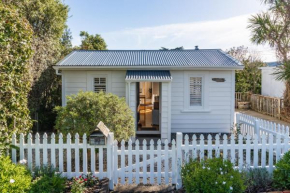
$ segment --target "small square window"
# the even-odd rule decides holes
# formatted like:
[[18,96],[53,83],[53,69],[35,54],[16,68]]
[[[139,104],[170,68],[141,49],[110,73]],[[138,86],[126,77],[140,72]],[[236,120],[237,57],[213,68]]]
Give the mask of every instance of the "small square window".
[[97,77],[99,78],[94,78],[94,91],[97,93],[101,91],[106,92],[106,78],[102,77]]
[[190,98],[190,106],[202,106],[202,77],[190,77],[190,94],[189,92],[190,96],[189,96]]

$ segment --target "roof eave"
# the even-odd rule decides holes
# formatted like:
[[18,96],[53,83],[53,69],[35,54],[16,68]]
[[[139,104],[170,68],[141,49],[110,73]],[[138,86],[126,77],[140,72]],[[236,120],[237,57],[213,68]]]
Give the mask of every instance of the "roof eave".
[[81,69],[85,70],[104,69],[114,69],[118,70],[125,69],[123,70],[140,69],[149,69],[156,70],[160,69],[175,70],[188,70],[192,69],[197,70],[243,70],[244,66],[66,66],[56,65],[52,67],[56,70],[77,70]]

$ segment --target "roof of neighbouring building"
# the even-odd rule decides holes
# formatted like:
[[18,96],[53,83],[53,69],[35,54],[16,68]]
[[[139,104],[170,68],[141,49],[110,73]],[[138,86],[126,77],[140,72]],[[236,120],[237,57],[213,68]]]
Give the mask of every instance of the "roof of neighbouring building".
[[126,77],[125,79],[128,80],[163,80],[172,80],[172,77],[169,70],[127,70]]
[[243,65],[238,61],[221,50],[219,49],[194,49],[192,50],[107,50],[99,51],[77,50],[72,52],[63,59],[56,65],[61,66],[125,66],[169,66],[192,67],[237,67]]
[[266,62],[266,65],[269,67],[273,67],[281,65],[281,63],[279,62]]

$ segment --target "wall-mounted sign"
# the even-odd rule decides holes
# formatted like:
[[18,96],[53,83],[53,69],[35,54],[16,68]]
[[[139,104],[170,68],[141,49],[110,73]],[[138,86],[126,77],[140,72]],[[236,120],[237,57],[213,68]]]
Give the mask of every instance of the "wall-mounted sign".
[[219,82],[225,82],[225,78],[212,78],[212,81]]

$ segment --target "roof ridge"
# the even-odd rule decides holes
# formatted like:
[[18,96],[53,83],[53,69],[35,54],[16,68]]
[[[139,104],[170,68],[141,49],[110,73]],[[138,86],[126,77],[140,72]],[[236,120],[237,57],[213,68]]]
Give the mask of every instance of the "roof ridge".
[[174,52],[172,51],[205,51],[209,50],[209,51],[213,50],[217,51],[221,49],[197,49],[199,50],[194,49],[190,49],[176,50],[152,50],[154,49],[150,50],[152,49],[145,50],[147,49],[143,49],[137,50],[139,49],[133,50],[131,49],[127,50],[123,49],[125,50],[121,50],[115,49],[117,50],[74,50],[71,52],[100,52],[98,51],[103,52],[118,51],[161,51],[163,52],[170,51]]

